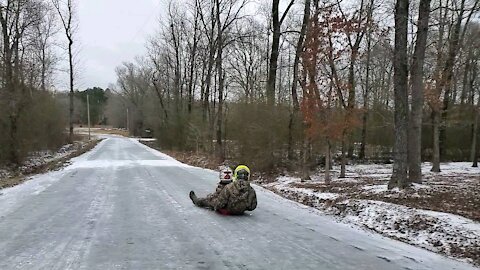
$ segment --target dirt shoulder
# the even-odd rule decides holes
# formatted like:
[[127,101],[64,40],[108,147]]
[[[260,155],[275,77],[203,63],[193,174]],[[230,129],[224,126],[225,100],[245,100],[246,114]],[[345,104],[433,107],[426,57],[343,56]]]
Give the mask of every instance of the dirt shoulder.
[[44,173],[52,170],[56,170],[66,165],[70,159],[82,155],[95,147],[102,139],[94,139],[90,141],[81,140],[76,141],[72,144],[65,145],[56,152],[46,152],[36,153],[26,160],[22,165],[17,168],[12,169],[10,168],[0,168],[0,190],[4,188],[16,186],[27,180],[29,176],[36,174]]

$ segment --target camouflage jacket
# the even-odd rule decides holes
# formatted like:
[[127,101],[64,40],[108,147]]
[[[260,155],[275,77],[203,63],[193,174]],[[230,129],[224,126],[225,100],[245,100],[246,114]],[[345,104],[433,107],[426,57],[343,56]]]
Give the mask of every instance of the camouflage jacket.
[[249,183],[245,181],[236,181],[227,185],[219,192],[215,192],[214,196],[212,196],[212,203],[214,210],[224,209],[233,214],[240,214],[246,211],[252,211],[257,207],[257,202],[255,190],[251,187]]
[[233,182],[231,180],[230,182],[224,181],[220,181],[217,186],[215,193],[220,193],[223,189],[225,187],[229,184]]

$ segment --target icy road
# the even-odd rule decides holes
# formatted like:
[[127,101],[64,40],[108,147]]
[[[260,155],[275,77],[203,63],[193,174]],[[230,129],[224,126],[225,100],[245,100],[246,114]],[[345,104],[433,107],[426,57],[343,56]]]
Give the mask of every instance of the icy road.
[[131,139],[110,137],[102,142],[90,152],[73,160],[72,164],[62,170],[37,176],[18,187],[0,190],[0,269],[212,269],[424,269],[475,269],[471,266],[424,250],[341,224],[311,209],[283,199],[269,192],[257,187],[258,207],[255,211],[240,217],[220,215],[210,211],[194,207],[187,194],[192,189],[202,196],[215,189],[218,173],[184,165]]

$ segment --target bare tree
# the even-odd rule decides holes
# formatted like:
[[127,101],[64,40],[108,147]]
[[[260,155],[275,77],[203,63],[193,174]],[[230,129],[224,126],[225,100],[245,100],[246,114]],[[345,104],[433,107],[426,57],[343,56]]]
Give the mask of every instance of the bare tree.
[[73,49],[75,28],[74,21],[74,8],[72,0],[67,0],[65,2],[58,0],[51,0],[61,20],[65,33],[68,43],[69,72],[69,86],[70,90],[69,95],[69,142],[72,143],[73,141],[73,125],[74,103],[74,60]]
[[1,101],[5,102],[6,109],[8,116],[8,125],[9,127],[7,136],[8,146],[8,158],[11,163],[18,164],[20,161],[20,146],[18,138],[18,124],[20,116],[27,107],[28,101],[27,88],[25,84],[25,76],[23,68],[25,63],[24,54],[25,54],[27,41],[25,40],[27,35],[32,28],[40,22],[41,18],[36,10],[38,9],[38,3],[33,1],[18,1],[9,0],[0,2],[0,22],[2,30],[2,54],[2,85]]
[[295,0],[290,0],[289,4],[280,19],[279,14],[279,4],[280,0],[272,0],[272,25],[273,37],[271,50],[269,70],[266,89],[267,95],[267,103],[272,106],[275,104],[275,88],[278,63],[279,52],[281,31],[281,27],[289,11],[294,4]]
[[[470,158],[472,162],[472,167],[478,167],[478,153],[479,145],[478,147],[479,142],[478,137],[479,137],[479,133],[478,129],[480,118],[480,97],[479,97],[477,101],[477,105],[475,109],[475,114],[473,124],[472,140],[471,147],[471,154]],[[479,94],[480,96],[480,91],[479,90]]]
[[[448,49],[444,63],[443,57],[440,43],[436,46],[440,46],[437,50],[437,64],[435,78],[435,92],[432,109],[434,129],[433,136],[434,145],[433,164],[431,171],[436,172],[440,172],[440,162],[441,156],[444,151],[446,136],[445,129],[448,109],[449,107],[453,82],[454,68],[460,46],[462,44],[466,29],[472,17],[478,10],[480,0],[474,0],[472,4],[468,6],[467,0],[461,0],[460,3],[455,2],[455,10],[457,13],[452,25],[449,26],[450,33],[448,33]],[[449,7],[440,7],[440,11],[445,10],[443,20],[440,25],[439,37],[439,41],[443,40],[443,33],[445,25],[445,21],[449,12]],[[443,92],[443,102],[441,98]]]
[[37,37],[35,42],[35,46],[37,49],[37,56],[41,64],[40,79],[40,88],[43,92],[47,90],[47,84],[48,78],[53,71],[53,67],[58,60],[55,56],[53,52],[52,40],[54,36],[58,31],[58,27],[55,12],[49,4],[44,3],[39,11],[43,17],[40,23],[36,24],[35,30]]
[[395,36],[394,59],[394,70],[395,68],[394,79],[395,109],[395,133],[394,156],[393,173],[388,185],[389,188],[397,187],[404,188],[408,185],[407,176],[408,163],[407,158],[407,151],[408,137],[407,133],[408,127],[408,71],[407,48],[407,37],[409,0],[397,0],[395,8]]
[[423,69],[428,31],[428,24],[430,12],[430,0],[421,0],[419,5],[418,26],[416,41],[411,70],[410,85],[412,96],[412,102],[409,123],[410,122],[408,143],[409,149],[408,153],[409,161],[409,181],[419,183],[421,182],[422,175],[421,168],[421,142],[423,109],[424,101],[423,80],[424,74]]
[[290,114],[289,126],[288,143],[288,151],[287,151],[289,159],[293,159],[293,124],[300,107],[298,99],[297,89],[298,81],[298,72],[301,53],[303,52],[304,46],[305,37],[308,23],[310,19],[311,0],[305,0],[304,11],[302,24],[295,50],[295,56],[293,66],[293,74],[291,90],[292,101],[293,109]]

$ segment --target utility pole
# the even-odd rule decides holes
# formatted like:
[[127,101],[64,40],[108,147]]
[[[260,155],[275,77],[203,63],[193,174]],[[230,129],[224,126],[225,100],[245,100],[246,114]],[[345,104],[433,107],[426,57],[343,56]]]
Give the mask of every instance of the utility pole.
[[89,102],[89,96],[87,92],[87,110],[88,126],[88,138],[90,142],[91,139],[90,124],[90,117]]

